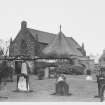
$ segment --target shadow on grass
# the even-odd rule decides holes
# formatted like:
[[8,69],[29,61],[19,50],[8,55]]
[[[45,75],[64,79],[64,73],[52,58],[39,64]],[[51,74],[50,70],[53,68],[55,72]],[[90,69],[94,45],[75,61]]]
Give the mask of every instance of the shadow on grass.
[[69,93],[65,95],[61,95],[56,93],[52,93],[51,95],[62,96],[71,96],[72,94],[73,93]]
[[21,92],[26,93],[30,93],[35,91],[32,90],[26,91],[14,90],[12,91],[14,92],[23,93]]
[[8,97],[6,97],[0,96],[0,99],[8,99]]

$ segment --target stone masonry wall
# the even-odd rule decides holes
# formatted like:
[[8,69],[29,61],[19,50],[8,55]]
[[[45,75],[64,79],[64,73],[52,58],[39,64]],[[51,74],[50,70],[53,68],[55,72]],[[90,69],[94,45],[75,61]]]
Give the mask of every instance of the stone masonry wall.
[[[25,32],[20,31],[15,40],[14,41],[14,46],[13,44],[14,48],[14,52],[13,50],[14,53],[13,54],[14,56],[19,55],[23,55],[23,54],[31,56],[35,56],[35,40],[34,39],[26,29]],[[22,46],[22,42],[24,41],[26,45],[26,46],[24,49]]]

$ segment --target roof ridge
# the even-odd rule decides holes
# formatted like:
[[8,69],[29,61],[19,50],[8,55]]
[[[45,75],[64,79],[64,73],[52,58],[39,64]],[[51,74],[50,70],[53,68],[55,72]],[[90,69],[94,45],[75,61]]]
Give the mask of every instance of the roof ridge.
[[[45,31],[43,31],[31,28],[26,28],[30,31],[31,30],[42,32],[55,35],[55,36],[59,34],[59,32],[57,33],[52,33]],[[67,36],[62,32],[63,33],[65,38],[72,38],[74,40],[72,37]],[[76,43],[77,43],[77,42],[76,41]]]
[[43,31],[31,28],[26,28],[30,31],[31,30],[42,32],[50,34],[56,35],[58,34],[47,32],[48,31]]

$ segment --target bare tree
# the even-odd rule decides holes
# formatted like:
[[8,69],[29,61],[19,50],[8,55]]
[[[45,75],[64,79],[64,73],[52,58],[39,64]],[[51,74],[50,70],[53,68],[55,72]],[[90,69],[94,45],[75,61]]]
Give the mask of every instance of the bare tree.
[[9,52],[10,40],[4,41],[5,40],[0,40],[0,56],[6,56],[4,57],[9,56]]

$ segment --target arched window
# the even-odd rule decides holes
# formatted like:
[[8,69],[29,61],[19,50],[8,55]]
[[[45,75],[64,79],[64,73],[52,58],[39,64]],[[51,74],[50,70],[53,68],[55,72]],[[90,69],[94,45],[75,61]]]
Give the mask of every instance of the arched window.
[[27,44],[25,40],[23,38],[21,41],[21,47],[20,45],[21,49],[21,53],[22,55],[26,55],[27,53]]
[[21,47],[22,49],[26,49],[27,48],[27,44],[25,40],[23,38],[21,42]]

